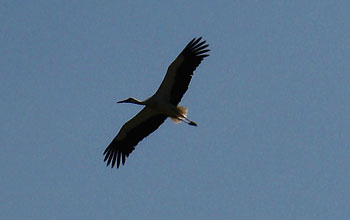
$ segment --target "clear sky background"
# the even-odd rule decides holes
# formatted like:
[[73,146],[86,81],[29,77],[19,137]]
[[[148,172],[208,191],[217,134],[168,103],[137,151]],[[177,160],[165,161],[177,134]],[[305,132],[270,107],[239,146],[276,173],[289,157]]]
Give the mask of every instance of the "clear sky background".
[[[307,1],[127,1],[12,1],[0,1],[0,194],[0,219],[277,219],[348,219],[350,214],[350,1],[311,0]],[[173,123],[168,119],[157,131],[141,142],[119,170],[105,166],[102,153],[124,123],[140,110],[140,106],[114,103],[131,96],[143,99],[153,94],[160,84],[168,66],[191,39],[202,35],[210,45],[211,53],[197,69],[190,86],[181,104],[189,107],[189,118],[197,122],[199,127]]]

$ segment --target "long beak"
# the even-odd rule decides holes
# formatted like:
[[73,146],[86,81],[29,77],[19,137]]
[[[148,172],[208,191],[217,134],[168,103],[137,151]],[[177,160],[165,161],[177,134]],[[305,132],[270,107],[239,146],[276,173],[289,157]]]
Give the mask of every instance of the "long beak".
[[126,99],[124,100],[119,101],[116,103],[126,103],[128,99]]

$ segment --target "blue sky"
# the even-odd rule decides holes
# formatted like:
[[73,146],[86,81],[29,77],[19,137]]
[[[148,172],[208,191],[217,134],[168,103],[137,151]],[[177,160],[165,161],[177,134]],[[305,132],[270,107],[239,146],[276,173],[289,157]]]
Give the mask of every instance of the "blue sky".
[[[146,1],[121,2],[111,1],[0,1],[0,143],[1,147],[0,162],[0,219],[347,219],[350,214],[350,102],[350,18],[348,1],[257,1],[176,1],[172,2]],[[158,87],[168,66],[190,40],[201,35],[210,45],[211,53],[197,69],[187,93],[180,104],[189,107],[189,118],[197,122],[198,127],[172,123],[169,119],[155,132],[139,144],[124,166],[117,170],[105,166],[102,153],[124,123],[142,108],[138,106],[114,103],[131,96],[143,99],[153,94]]]

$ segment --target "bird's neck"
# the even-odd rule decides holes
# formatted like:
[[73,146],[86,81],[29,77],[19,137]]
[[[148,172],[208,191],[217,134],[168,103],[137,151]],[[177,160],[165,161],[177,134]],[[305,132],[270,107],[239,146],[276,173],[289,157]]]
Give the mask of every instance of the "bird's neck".
[[130,101],[130,103],[141,105],[145,105],[144,101],[141,101],[137,99],[133,98],[131,98]]

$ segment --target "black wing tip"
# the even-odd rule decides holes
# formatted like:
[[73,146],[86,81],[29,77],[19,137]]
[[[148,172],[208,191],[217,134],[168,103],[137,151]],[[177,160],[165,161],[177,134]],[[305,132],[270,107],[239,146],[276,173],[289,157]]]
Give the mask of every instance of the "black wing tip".
[[[111,168],[114,168],[115,164],[117,169],[119,168],[121,164],[124,165],[127,157],[128,157],[131,152],[126,152],[116,149],[113,148],[109,146],[105,149],[103,155],[105,155],[104,160],[105,163],[106,161],[106,166],[112,165],[111,166]],[[135,149],[133,148],[131,151],[132,151]]]
[[195,37],[188,43],[182,52],[183,54],[190,53],[198,57],[204,58],[205,57],[209,56],[209,54],[204,54],[210,51],[210,49],[208,49],[209,44],[206,44],[206,40],[202,40],[202,37],[198,37],[198,38]]

